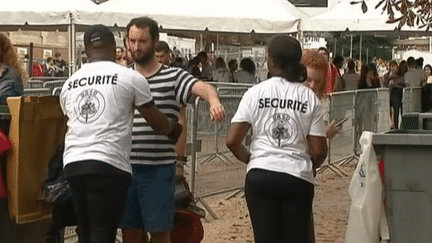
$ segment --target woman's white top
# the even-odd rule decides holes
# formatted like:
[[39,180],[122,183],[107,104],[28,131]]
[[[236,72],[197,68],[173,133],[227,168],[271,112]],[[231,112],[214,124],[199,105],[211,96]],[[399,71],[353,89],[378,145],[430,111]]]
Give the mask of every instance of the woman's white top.
[[250,149],[251,155],[247,168],[248,171],[255,168],[264,169],[272,171],[286,173],[305,180],[313,184],[314,180],[312,169],[312,163],[308,150],[307,135],[325,137],[325,130],[321,108],[321,103],[318,98],[312,90],[300,83],[294,82],[290,82],[280,77],[274,77],[252,87],[245,93],[231,122],[233,123],[242,122],[246,122],[252,125],[253,136]]

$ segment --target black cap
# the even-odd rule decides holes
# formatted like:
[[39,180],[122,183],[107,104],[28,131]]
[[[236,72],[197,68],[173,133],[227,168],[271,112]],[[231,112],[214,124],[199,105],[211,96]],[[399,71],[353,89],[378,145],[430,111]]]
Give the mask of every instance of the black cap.
[[109,28],[103,25],[93,25],[88,28],[85,32],[84,37],[84,45],[87,46],[94,43],[99,42],[102,44],[111,44],[115,43],[114,35],[113,34]]

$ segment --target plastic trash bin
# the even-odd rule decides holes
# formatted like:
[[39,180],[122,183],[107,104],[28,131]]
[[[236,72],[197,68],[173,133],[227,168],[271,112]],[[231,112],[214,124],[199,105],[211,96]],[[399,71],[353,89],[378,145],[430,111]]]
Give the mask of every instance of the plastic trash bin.
[[393,131],[373,135],[373,143],[375,148],[376,154],[382,156],[385,163],[385,183],[386,209],[390,233],[390,243],[423,242],[432,242],[432,152],[432,133],[424,130],[413,130],[411,131]]

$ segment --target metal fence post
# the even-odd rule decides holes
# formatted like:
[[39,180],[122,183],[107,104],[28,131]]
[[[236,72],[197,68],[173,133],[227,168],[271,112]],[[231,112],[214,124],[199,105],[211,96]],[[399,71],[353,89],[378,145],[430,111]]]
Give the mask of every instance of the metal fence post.
[[195,197],[195,186],[196,174],[195,176],[196,170],[196,161],[197,141],[198,113],[198,109],[197,109],[199,102],[199,96],[195,101],[192,111],[192,138],[191,155],[191,159],[190,180],[190,188],[191,192]]

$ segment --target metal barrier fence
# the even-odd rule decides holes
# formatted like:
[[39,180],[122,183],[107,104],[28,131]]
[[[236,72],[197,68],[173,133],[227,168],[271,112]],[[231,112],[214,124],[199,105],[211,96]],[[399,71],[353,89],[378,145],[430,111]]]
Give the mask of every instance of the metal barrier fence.
[[382,132],[390,129],[391,126],[389,101],[390,97],[388,89],[368,89],[364,90],[360,90],[337,92],[330,94],[328,102],[323,102],[323,110],[330,113],[323,116],[329,118],[325,121],[340,120],[343,118],[348,118],[347,122],[343,123],[342,128],[339,134],[329,141],[329,154],[327,159],[319,171],[320,172],[328,168],[341,176],[346,174],[339,166],[359,158],[357,157],[361,152],[361,148],[359,143],[359,139],[363,131]]
[[219,93],[221,102],[224,105],[227,117],[224,121],[217,123],[210,120],[210,116],[208,110],[208,104],[204,101],[198,99],[193,106],[189,106],[188,113],[188,141],[191,145],[191,155],[190,174],[189,181],[191,190],[194,195],[204,206],[213,218],[217,219],[217,216],[205,202],[205,198],[220,193],[233,191],[237,193],[241,192],[243,188],[246,171],[246,165],[235,158],[229,151],[225,144],[227,130],[230,124],[232,118],[237,110],[238,105],[243,95],[253,84],[217,83],[210,83],[215,86]]
[[355,151],[353,150],[355,141],[353,137],[354,132],[353,125],[355,121],[355,97],[352,92],[339,92],[331,94],[329,97],[322,102],[323,112],[323,116],[326,124],[327,124],[334,120],[339,121],[345,118],[349,119],[343,124],[339,134],[329,141],[328,146],[329,150],[327,159],[318,171],[320,172],[327,168],[330,169],[337,174],[341,176],[348,175],[338,165],[337,163],[333,163],[334,158],[341,159],[339,158],[350,159],[355,158]]
[[390,96],[389,91],[386,87],[385,89],[377,89],[377,110],[378,114],[377,127],[376,132],[382,132],[390,130],[391,126],[390,108],[389,103]]
[[421,98],[422,88],[420,87],[417,87],[413,88],[404,88],[403,92],[402,111],[404,113],[417,112],[421,112]]
[[29,81],[44,81],[42,82],[49,81],[57,81],[61,80],[63,81],[67,80],[67,77],[51,77],[39,76],[36,76],[29,78],[28,82]]

